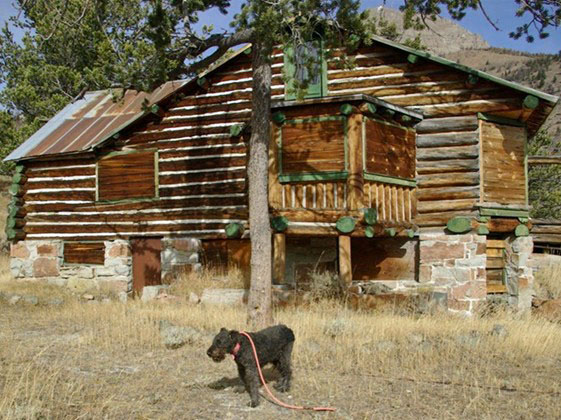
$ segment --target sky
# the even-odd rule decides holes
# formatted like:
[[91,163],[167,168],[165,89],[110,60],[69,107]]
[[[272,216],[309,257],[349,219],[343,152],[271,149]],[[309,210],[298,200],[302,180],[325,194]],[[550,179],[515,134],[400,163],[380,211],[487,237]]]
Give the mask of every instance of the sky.
[[[515,17],[516,6],[514,0],[484,0],[483,3],[490,18],[501,30],[497,31],[490,25],[479,11],[469,13],[459,24],[465,28],[480,35],[493,47],[516,49],[533,53],[558,53],[561,49],[561,27],[550,31],[550,37],[544,40],[537,39],[532,43],[527,43],[524,39],[516,40],[509,38],[508,33],[528,20]],[[218,11],[211,11],[201,20],[203,24],[214,24],[216,29],[228,28],[229,17],[221,15]],[[4,27],[4,22],[11,16],[18,13],[12,5],[13,0],[0,0],[0,26]],[[382,4],[383,0],[362,0],[363,8],[377,7]],[[402,0],[386,0],[385,7],[397,8],[402,4]],[[242,0],[232,0],[233,10],[238,10]]]

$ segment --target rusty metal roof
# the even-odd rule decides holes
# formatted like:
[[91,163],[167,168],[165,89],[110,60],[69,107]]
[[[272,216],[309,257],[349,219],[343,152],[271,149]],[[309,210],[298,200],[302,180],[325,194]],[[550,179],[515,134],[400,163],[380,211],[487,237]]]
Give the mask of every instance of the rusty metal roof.
[[116,101],[113,94],[110,90],[87,92],[83,98],[69,104],[42,127],[26,141],[7,156],[4,160],[18,160],[41,156],[79,152],[91,150],[107,140],[116,133],[148,113],[144,104],[146,100],[148,105],[157,104],[185,85],[188,81],[172,81],[164,84],[150,94],[130,90],[126,91],[122,99]]

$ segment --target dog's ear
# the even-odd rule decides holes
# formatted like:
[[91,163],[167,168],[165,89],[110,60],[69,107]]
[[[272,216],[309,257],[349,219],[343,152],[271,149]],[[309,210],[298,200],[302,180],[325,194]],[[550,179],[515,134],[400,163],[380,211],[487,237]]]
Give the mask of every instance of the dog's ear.
[[227,332],[228,330],[227,329],[223,327],[223,328],[220,329],[220,332]]
[[229,333],[229,337],[232,339],[236,338],[239,334],[238,331],[234,330],[230,330]]

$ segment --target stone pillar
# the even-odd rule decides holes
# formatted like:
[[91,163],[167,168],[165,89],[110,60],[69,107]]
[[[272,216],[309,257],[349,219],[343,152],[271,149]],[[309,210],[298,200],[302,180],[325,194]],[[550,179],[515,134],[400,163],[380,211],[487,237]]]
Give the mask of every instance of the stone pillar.
[[513,306],[523,310],[530,310],[532,301],[534,276],[530,263],[530,258],[533,251],[533,240],[531,236],[521,237],[510,236],[505,242],[506,246],[505,250],[506,254],[505,259],[506,281],[506,285],[509,296],[509,303]]
[[486,300],[486,237],[474,234],[457,235],[435,232],[420,234],[419,251],[420,262],[419,267],[419,281],[424,284],[437,290],[446,291],[448,295],[448,307],[450,311],[462,313],[468,315],[472,314],[479,304]]

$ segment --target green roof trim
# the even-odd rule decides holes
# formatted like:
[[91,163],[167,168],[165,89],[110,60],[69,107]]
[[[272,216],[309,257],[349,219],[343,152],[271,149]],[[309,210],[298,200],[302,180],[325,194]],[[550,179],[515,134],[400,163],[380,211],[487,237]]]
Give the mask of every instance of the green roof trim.
[[467,66],[459,64],[450,60],[431,54],[427,52],[414,49],[386,39],[379,36],[373,35],[372,38],[375,41],[417,56],[422,57],[437,63],[442,64],[481,78],[516,90],[528,94],[533,95],[550,103],[555,104],[559,99],[559,97],[552,95],[512,82],[506,80]]
[[524,127],[527,125],[521,121],[508,118],[507,117],[497,116],[485,113],[477,113],[478,119],[486,121],[500,124],[513,126],[518,127]]

